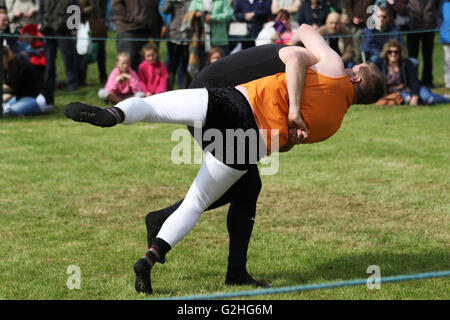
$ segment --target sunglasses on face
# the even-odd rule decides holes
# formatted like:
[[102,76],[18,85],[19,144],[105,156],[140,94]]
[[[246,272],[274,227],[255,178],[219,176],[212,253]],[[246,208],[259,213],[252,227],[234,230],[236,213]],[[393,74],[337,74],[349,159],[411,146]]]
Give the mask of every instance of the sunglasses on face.
[[399,51],[395,50],[391,50],[387,51],[387,54],[399,54]]

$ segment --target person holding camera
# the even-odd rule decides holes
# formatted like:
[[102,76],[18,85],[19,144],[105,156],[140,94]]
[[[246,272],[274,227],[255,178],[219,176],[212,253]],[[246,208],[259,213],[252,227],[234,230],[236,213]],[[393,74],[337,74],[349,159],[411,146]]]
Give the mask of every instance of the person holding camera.
[[[232,20],[233,10],[228,0],[192,0],[190,5],[188,11],[196,11],[195,16],[202,19],[204,23],[205,35],[207,35],[209,29],[210,43],[210,47],[218,47],[223,51],[226,56],[229,52],[228,41],[227,22]],[[205,48],[205,53],[210,51]]]

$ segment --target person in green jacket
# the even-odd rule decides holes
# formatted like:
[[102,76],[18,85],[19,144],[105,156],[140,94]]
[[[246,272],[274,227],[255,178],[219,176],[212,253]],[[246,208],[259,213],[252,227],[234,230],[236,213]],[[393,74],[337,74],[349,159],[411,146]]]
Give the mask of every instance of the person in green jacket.
[[[226,56],[229,53],[227,23],[232,19],[233,10],[230,4],[229,0],[192,0],[190,5],[188,11],[196,11],[196,17],[203,19],[205,30],[205,52],[209,52],[208,48],[213,47],[220,47]],[[207,44],[208,38],[208,29],[210,36],[210,40]]]

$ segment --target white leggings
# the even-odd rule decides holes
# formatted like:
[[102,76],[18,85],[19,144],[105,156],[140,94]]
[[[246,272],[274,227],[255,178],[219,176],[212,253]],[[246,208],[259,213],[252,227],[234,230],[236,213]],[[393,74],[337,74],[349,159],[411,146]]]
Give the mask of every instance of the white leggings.
[[[202,165],[184,200],[177,210],[165,221],[157,236],[165,241],[172,247],[192,229],[200,216],[209,206],[217,200],[241,177],[245,174],[247,170],[237,170],[226,165],[207,152]],[[167,92],[145,98],[130,98],[115,105],[124,112],[125,116],[124,124],[132,124],[140,121],[182,124],[193,126],[196,121],[205,124],[208,105],[208,93],[206,89],[188,89]]]
[[201,121],[203,126],[206,121],[206,116],[208,105],[208,91],[204,88],[200,89],[189,89],[170,91],[144,98],[139,98],[135,97],[127,99],[117,104],[116,107],[120,108],[125,113],[125,118],[122,124],[133,124],[137,122],[169,123],[193,126],[195,122]]

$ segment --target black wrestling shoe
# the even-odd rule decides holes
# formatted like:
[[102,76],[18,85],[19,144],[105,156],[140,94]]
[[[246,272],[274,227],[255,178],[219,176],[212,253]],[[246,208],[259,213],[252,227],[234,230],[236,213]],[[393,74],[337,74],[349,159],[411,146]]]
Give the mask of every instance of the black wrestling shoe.
[[80,122],[84,122],[89,123],[96,126],[105,127],[111,127],[119,123],[120,115],[115,114],[116,110],[110,110],[103,108],[98,107],[79,102],[72,102],[67,105],[64,114],[69,118],[75,121]]
[[151,269],[147,261],[143,258],[141,258],[135,263],[134,267],[134,271],[136,276],[135,283],[135,290],[140,293],[144,293],[149,295],[152,294],[151,277]]
[[268,288],[272,286],[268,283],[261,282],[256,280],[249,275],[247,271],[235,272],[231,273],[233,272],[228,271],[226,276],[225,283],[227,285],[233,286],[234,285],[249,285],[262,288]]

